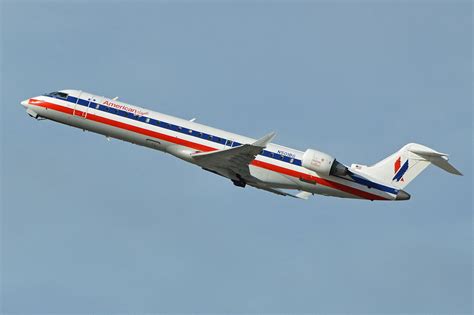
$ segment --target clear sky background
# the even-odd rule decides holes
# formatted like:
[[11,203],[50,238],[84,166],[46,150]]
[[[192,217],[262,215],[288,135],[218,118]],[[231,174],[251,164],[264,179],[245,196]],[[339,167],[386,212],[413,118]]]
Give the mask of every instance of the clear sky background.
[[[289,2],[168,2],[2,1],[1,126],[2,153],[1,184],[1,310],[6,313],[226,312],[241,313],[472,313],[472,292],[472,10],[471,1]],[[274,142],[299,149],[314,148],[330,153],[343,163],[374,163],[413,141],[451,154],[451,160],[466,176],[458,178],[432,166],[406,188],[413,198],[407,202],[372,202],[315,196],[309,201],[295,200],[252,189],[234,187],[230,181],[158,152],[51,122],[32,120],[19,104],[22,99],[65,88],[81,89],[184,118],[196,117],[202,123],[257,138],[273,130],[278,133]]]

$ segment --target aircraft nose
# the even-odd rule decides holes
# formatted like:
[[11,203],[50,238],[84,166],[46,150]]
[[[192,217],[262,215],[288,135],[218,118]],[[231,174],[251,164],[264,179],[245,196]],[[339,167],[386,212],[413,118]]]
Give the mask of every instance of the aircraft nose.
[[22,105],[25,107],[28,107],[29,101],[29,99],[22,101],[21,104]]

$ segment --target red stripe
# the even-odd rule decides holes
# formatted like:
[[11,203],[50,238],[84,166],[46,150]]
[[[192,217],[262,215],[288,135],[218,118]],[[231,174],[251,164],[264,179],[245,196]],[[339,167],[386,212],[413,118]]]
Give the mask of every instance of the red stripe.
[[[108,125],[145,135],[205,152],[214,151],[218,149],[211,147],[164,134],[147,129],[131,125],[96,115],[76,110],[52,103],[31,99],[29,101],[30,105],[38,106],[50,109],[71,115],[75,115],[87,119]],[[374,200],[388,200],[386,198],[373,194],[351,187],[335,182],[286,168],[258,160],[254,160],[250,163],[252,165],[290,176],[303,179],[309,181],[314,181],[319,184],[339,190],[365,199]]]
[[84,112],[59,105],[53,103],[45,102],[35,103],[29,105],[39,106],[76,116],[85,118],[89,120],[99,122],[108,125],[127,130],[152,137],[156,138],[188,147],[201,151],[213,151],[218,149],[211,147],[181,139],[147,129],[131,125],[121,122],[110,119],[100,116]]
[[385,198],[374,194],[373,194],[348,186],[335,182],[325,179],[314,176],[296,171],[258,160],[255,160],[251,162],[252,165],[260,167],[280,173],[299,178],[303,179],[307,181],[314,181],[318,184],[333,188],[365,199],[374,200],[389,200]]
[[394,166],[394,173],[395,175],[400,168],[401,166],[401,157],[400,157],[395,161]]

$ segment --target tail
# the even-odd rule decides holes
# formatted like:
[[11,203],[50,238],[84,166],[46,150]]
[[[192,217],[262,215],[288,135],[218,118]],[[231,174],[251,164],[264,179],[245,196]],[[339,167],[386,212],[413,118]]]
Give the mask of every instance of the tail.
[[441,168],[450,173],[458,175],[462,175],[457,169],[448,162],[448,155],[419,144],[414,143],[410,143],[401,148],[400,150],[372,166],[368,166],[353,164],[351,168],[360,173],[366,174],[373,178],[402,190],[407,185],[427,167],[431,164]]

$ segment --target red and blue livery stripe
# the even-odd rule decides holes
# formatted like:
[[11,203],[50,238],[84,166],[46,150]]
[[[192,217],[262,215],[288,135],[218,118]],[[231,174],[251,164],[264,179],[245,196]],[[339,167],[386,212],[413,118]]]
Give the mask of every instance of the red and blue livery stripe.
[[[205,152],[218,150],[216,148],[155,131],[111,119],[98,115],[53,103],[40,100],[30,99],[30,105],[38,106],[71,115],[82,117],[88,120],[93,121],[151,137],[197,150]],[[302,172],[273,164],[259,160],[253,160],[250,165],[262,168],[282,174],[298,178],[305,181],[312,182],[354,195],[364,199],[375,200],[387,200],[391,199],[379,195],[370,193],[365,191],[323,178],[318,177]],[[384,188],[390,188],[385,186],[374,183],[367,186],[390,193],[396,194],[396,190],[390,191]],[[89,108],[91,104],[85,103],[90,101],[79,102],[78,99],[76,104]],[[361,177],[357,181],[362,184]],[[298,160],[300,165],[302,160]]]

